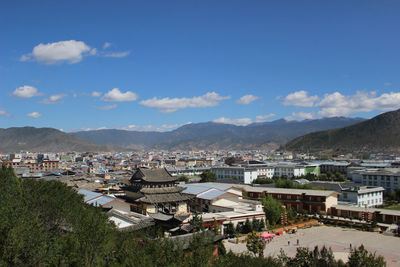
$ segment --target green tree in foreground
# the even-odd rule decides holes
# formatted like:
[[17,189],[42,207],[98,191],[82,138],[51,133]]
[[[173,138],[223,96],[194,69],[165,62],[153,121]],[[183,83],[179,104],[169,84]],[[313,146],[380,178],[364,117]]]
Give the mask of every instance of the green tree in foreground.
[[280,220],[281,218],[281,214],[284,210],[281,203],[273,198],[272,196],[268,195],[267,197],[263,199],[263,203],[266,220],[272,225],[276,225]]
[[281,265],[285,267],[337,267],[346,266],[341,260],[337,261],[334,258],[332,250],[328,249],[324,246],[320,250],[317,245],[312,252],[307,248],[301,247],[297,249],[295,257],[292,258],[285,255],[282,249],[278,259]]
[[376,254],[375,253],[371,253],[366,250],[362,244],[360,247],[352,249],[351,254],[350,252],[348,263],[347,263],[349,267],[382,267],[386,266],[386,262],[382,256],[376,256]]
[[247,249],[251,252],[256,256],[258,255],[258,257],[263,257],[264,253],[264,250],[266,246],[266,244],[257,233],[253,231],[247,235],[247,241],[246,245]]
[[[150,266],[245,266],[347,266],[351,267],[366,266],[386,266],[383,258],[367,252],[364,247],[356,248],[350,253],[348,265],[334,259],[329,249],[317,249],[312,252],[304,248],[299,249],[294,259],[282,254],[279,258],[263,257],[262,253],[264,246],[260,241],[260,237],[254,232],[249,234],[248,243],[248,249],[260,257],[255,257],[250,254],[237,255],[231,252],[226,252],[221,244],[216,246],[213,241],[213,235],[208,232],[196,233],[190,241],[181,243],[169,238],[157,238],[157,227],[134,232],[125,231],[121,232],[116,230],[115,225],[109,221],[107,216],[101,209],[85,204],[82,196],[76,193],[73,189],[58,181],[46,181],[17,178],[11,168],[3,166],[0,169],[0,188],[2,192],[0,196],[0,266]],[[221,253],[217,256],[213,254],[218,246]]]

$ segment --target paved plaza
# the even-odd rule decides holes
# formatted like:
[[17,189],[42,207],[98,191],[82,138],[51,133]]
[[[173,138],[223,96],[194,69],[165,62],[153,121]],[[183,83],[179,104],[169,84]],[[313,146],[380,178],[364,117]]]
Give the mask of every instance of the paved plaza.
[[[348,256],[350,249],[350,243],[353,247],[357,247],[363,244],[366,249],[371,252],[376,252],[377,255],[382,255],[385,259],[388,266],[400,266],[400,237],[388,236],[376,233],[359,231],[357,230],[337,227],[319,226],[306,229],[299,229],[297,233],[293,234],[287,234],[275,237],[266,247],[264,254],[266,256],[275,256],[279,254],[281,247],[288,256],[294,256],[296,252],[296,247],[309,247],[312,251],[317,244],[320,248],[324,245],[331,248],[334,253],[336,259],[340,259],[347,261]],[[235,244],[225,240],[224,243],[227,250],[231,250],[236,253],[240,253],[247,252],[246,243]],[[299,246],[297,246],[297,240],[299,240]],[[290,240],[290,245],[287,244]]]

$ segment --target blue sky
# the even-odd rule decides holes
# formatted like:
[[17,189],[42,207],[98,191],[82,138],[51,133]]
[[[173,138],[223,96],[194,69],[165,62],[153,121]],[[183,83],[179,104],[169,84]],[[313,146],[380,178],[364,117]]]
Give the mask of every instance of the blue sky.
[[113,128],[136,130],[166,130],[191,122],[215,121],[243,125],[253,122],[283,118],[296,120],[337,116],[364,117],[368,118],[386,111],[400,108],[400,1],[179,1],[0,1],[0,128],[20,126],[52,127],[69,131],[84,129]]

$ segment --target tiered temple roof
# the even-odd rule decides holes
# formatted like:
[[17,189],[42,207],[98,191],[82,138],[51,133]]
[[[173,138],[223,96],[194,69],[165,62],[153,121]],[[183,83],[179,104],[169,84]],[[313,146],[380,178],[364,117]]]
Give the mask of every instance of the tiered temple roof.
[[133,193],[127,195],[135,196],[135,201],[145,203],[151,204],[160,203],[169,203],[187,201],[192,197],[181,193],[183,190],[183,188],[177,187],[175,183],[177,178],[172,176],[165,168],[159,169],[151,169],[139,168],[133,175],[130,181],[133,186]]
[[177,178],[172,176],[165,168],[155,169],[138,168],[138,169],[133,175],[131,179],[131,183],[137,182],[156,183],[169,183],[174,182],[178,179]]

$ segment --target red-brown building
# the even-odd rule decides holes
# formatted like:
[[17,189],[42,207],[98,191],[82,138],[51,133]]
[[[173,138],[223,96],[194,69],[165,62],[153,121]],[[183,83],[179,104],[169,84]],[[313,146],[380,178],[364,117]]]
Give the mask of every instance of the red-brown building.
[[269,195],[275,199],[281,202],[285,205],[287,209],[293,209],[297,211],[303,210],[307,212],[312,213],[328,214],[332,206],[337,205],[338,193],[334,191],[318,190],[289,189],[287,188],[269,188],[263,187],[241,186],[246,193],[249,198],[256,200],[260,200]]

